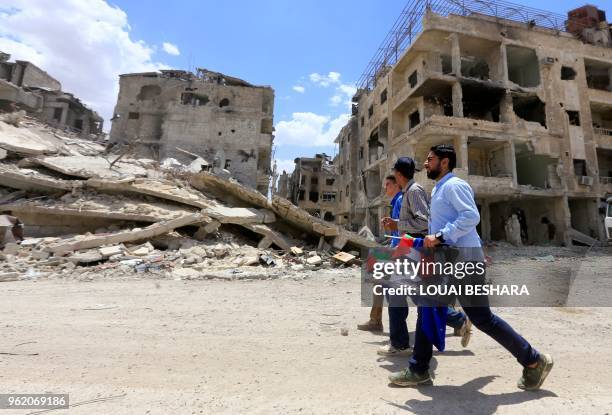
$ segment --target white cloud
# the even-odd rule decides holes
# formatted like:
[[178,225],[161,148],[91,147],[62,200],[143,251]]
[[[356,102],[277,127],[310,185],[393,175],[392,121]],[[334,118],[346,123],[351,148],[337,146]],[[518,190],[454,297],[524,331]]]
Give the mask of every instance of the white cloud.
[[334,95],[330,98],[330,105],[335,107],[339,105],[342,101],[342,96],[338,94]]
[[297,85],[298,86],[293,86],[292,89],[296,92],[301,93],[301,94],[305,92],[305,87]]
[[[43,69],[61,82],[64,90],[73,93],[98,112],[107,120],[111,117],[118,93],[118,74],[125,73],[157,70],[168,66],[153,60],[154,48],[141,40],[131,39],[127,14],[118,7],[109,5],[105,0],[55,0],[51,8],[48,0],[2,0],[0,8],[0,50],[12,54],[13,59],[29,60]],[[111,127],[107,121],[105,129]]]
[[170,55],[177,56],[181,55],[180,54],[180,50],[176,45],[169,42],[163,42],[163,50]]
[[292,173],[295,167],[295,163],[294,160],[275,159],[275,160],[277,167],[277,171],[279,175],[284,171],[290,174]]
[[313,73],[309,75],[309,79],[314,83],[318,85],[323,87],[327,87],[331,85],[331,84],[335,84],[339,83],[341,75],[340,73],[331,71],[326,75],[322,75],[317,73]]
[[333,119],[330,116],[320,115],[310,112],[298,112],[292,114],[292,119],[288,121],[282,121],[278,122],[275,128],[275,141],[278,146],[288,145],[292,145],[304,147],[333,145],[333,142],[343,126],[347,123],[350,118],[350,114],[343,114]]

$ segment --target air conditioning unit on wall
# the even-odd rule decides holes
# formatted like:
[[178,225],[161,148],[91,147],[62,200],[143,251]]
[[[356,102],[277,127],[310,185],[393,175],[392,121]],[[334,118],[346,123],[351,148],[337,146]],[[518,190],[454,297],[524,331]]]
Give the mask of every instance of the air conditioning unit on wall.
[[593,184],[593,177],[587,176],[581,176],[580,179],[580,184],[583,185],[588,186],[592,186]]
[[552,57],[545,57],[541,59],[541,63],[545,65],[553,65],[555,61],[556,60]]

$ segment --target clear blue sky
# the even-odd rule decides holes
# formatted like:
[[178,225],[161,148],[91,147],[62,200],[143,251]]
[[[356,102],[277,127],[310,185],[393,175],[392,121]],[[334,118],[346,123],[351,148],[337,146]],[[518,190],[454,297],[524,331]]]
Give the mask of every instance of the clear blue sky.
[[[152,57],[172,67],[188,69],[198,66],[240,77],[256,84],[271,85],[275,90],[275,124],[278,130],[276,158],[286,163],[295,157],[324,151],[331,155],[334,150],[333,145],[313,145],[327,142],[344,119],[340,116],[349,113],[347,103],[351,90],[369,60],[406,3],[406,0],[367,1],[363,0],[247,1],[154,0],[145,2],[132,0],[109,0],[109,4],[120,8],[126,13],[132,39],[141,40],[150,45],[162,45],[164,41],[176,45],[181,53],[177,56],[166,53],[159,47]],[[544,0],[530,5],[564,14],[569,10],[585,3],[580,1],[558,0]],[[607,7],[612,19],[612,8],[600,1],[599,8]],[[300,130],[291,137],[287,132]],[[314,73],[322,76],[312,78]]]

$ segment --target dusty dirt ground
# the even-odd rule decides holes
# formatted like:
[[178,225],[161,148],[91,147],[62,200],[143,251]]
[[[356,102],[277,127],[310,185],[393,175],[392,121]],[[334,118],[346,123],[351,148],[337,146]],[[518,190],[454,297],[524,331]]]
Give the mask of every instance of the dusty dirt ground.
[[[569,413],[612,414],[612,316],[609,308],[501,308],[495,310],[539,349],[552,354],[556,365],[540,392],[524,392],[515,388],[522,369],[509,353],[476,329],[468,349],[461,349],[459,338],[449,337],[446,352],[434,354],[435,385],[415,388],[390,387],[386,375],[405,366],[407,358],[382,358],[376,355],[377,348],[385,343],[388,336],[356,331],[355,325],[366,320],[370,309],[359,305],[359,269],[340,270],[329,269],[266,280],[224,280],[180,281],[165,279],[148,279],[139,273],[127,278],[52,279],[1,283],[0,383],[3,393],[69,393],[72,405],[100,398],[113,398],[50,412],[54,414],[186,414],[250,413],[397,414],[480,414]],[[524,260],[524,267],[536,262],[508,257],[498,265],[511,267]],[[409,327],[414,328],[415,310],[410,310]],[[609,257],[602,256],[592,261],[609,264]],[[17,414],[37,411],[10,410],[2,413]],[[339,334],[342,327],[349,328],[349,336]]]

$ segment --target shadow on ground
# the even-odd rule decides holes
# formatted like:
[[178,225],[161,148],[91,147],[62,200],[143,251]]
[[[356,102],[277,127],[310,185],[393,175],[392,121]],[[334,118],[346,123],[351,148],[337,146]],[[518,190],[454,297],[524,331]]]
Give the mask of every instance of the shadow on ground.
[[446,385],[436,386],[423,386],[416,388],[424,397],[431,398],[426,400],[410,399],[403,405],[384,400],[390,405],[416,414],[468,414],[491,415],[497,413],[500,406],[516,405],[529,401],[550,397],[558,397],[555,393],[546,390],[532,391],[524,391],[518,390],[510,393],[488,394],[479,391],[498,376],[485,376],[473,380],[459,386]]

